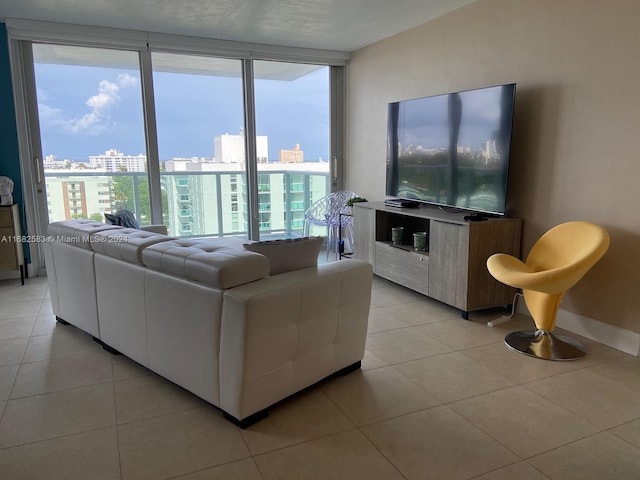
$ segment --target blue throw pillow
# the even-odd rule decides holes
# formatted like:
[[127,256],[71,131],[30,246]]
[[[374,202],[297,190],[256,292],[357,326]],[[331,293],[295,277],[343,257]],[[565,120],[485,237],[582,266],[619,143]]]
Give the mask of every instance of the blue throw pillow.
[[139,229],[140,226],[134,215],[131,211],[127,210],[121,210],[114,214],[105,213],[105,218],[107,223],[113,225],[129,228]]
[[127,210],[120,210],[115,214],[120,220],[119,225],[128,228],[140,229],[140,226],[134,215],[131,211]]
[[105,220],[107,224],[119,226],[120,224],[120,220],[116,215],[108,213],[105,213],[104,216],[105,216]]

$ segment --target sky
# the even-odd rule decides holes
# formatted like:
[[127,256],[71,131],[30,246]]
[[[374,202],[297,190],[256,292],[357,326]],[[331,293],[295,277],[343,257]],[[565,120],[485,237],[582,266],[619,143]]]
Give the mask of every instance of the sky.
[[[136,70],[35,63],[35,70],[43,154],[65,159],[87,161],[90,155],[97,155],[114,148],[131,155],[145,154],[145,144],[140,77]],[[222,77],[156,72],[153,79],[160,160],[166,160],[176,157],[213,157],[214,136],[225,134],[239,134],[243,127],[242,80],[238,77]],[[329,85],[328,67],[316,70],[294,81],[256,80],[255,89],[257,134],[268,136],[270,160],[277,160],[279,149],[291,149],[299,143],[306,160],[329,159]]]

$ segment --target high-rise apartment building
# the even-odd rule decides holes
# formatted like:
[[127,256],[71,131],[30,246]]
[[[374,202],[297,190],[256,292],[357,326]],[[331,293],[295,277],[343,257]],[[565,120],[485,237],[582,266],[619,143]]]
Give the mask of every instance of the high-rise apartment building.
[[75,176],[71,173],[68,177],[64,175],[46,178],[48,212],[50,221],[68,220],[68,219],[93,217],[102,220],[104,213],[112,212],[112,196],[110,178],[106,176]]
[[[167,192],[168,204],[168,227],[171,235],[194,236],[245,234],[248,230],[247,193],[246,176],[243,164],[204,162],[198,163],[174,160],[165,163],[165,170],[162,175],[163,188]],[[302,232],[304,224],[304,213],[311,203],[330,192],[328,166],[319,162],[283,165],[275,162],[260,165],[258,172],[259,228],[264,234],[295,235]]]
[[[233,163],[245,165],[245,138],[243,132],[238,135],[225,134],[214,137],[214,161],[217,163]],[[258,163],[268,163],[268,136],[256,136],[256,151]]]
[[89,160],[90,168],[94,169],[103,170],[107,172],[142,172],[146,171],[146,155],[142,154],[136,155],[125,155],[116,149],[111,149],[100,155],[89,156]]

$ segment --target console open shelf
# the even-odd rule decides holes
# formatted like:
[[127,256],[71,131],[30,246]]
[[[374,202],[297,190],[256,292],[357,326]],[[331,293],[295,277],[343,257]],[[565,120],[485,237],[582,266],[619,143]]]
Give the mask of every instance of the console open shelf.
[[428,250],[422,251],[416,251],[413,245],[408,243],[394,244],[392,242],[388,241],[384,241],[380,243],[382,243],[391,246],[391,247],[400,249],[406,251],[410,251],[420,255],[424,255],[428,256],[429,253]]
[[[372,263],[375,274],[457,308],[463,312],[463,317],[467,318],[468,312],[510,304],[515,293],[514,289],[498,282],[490,275],[486,267],[486,259],[494,253],[501,252],[519,256],[520,252],[521,220],[516,218],[495,217],[481,222],[471,222],[464,219],[468,212],[447,212],[431,206],[423,205],[418,208],[399,208],[387,206],[382,202],[362,202],[354,205],[354,237],[356,248],[354,257]],[[427,251],[414,251],[411,241],[413,232],[427,232]],[[404,228],[403,244],[393,245],[391,241],[391,228],[400,226]]]

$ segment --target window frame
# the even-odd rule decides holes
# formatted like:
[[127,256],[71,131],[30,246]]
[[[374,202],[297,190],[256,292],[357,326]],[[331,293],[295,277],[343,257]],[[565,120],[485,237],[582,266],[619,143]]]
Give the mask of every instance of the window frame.
[[[242,61],[245,129],[245,140],[249,225],[249,239],[258,240],[260,228],[258,170],[257,166],[253,61],[277,61],[330,66],[330,183],[332,191],[342,189],[344,184],[343,171],[346,84],[345,67],[349,59],[349,52],[268,45],[129,30],[16,19],[5,19],[10,45],[10,58],[18,132],[18,139],[23,186],[26,193],[24,200],[28,232],[37,236],[46,234],[48,219],[47,196],[38,194],[44,181],[44,169],[40,141],[40,130],[36,100],[32,44],[39,43],[104,48],[138,52],[142,91],[151,219],[152,223],[162,223],[162,208],[161,181],[151,56],[151,52],[159,52],[238,59]],[[44,257],[41,244],[32,249],[32,262],[38,270],[44,271]]]

